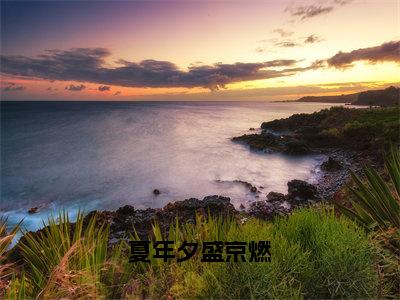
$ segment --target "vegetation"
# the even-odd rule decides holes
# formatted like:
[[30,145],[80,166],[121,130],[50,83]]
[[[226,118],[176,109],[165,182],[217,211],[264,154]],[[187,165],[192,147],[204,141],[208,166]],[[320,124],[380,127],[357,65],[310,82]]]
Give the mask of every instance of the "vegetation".
[[400,108],[398,107],[380,108],[356,109],[341,107],[334,107],[310,114],[295,114],[288,118],[267,122],[262,124],[262,128],[266,130],[287,131],[294,131],[296,139],[300,140],[313,147],[346,147],[359,150],[370,149],[376,151],[385,147],[392,143],[398,143],[398,135],[400,128],[399,120]]
[[383,230],[391,227],[400,230],[400,151],[396,149],[392,149],[385,162],[386,169],[389,175],[391,185],[383,180],[382,176],[377,173],[372,167],[366,167],[364,171],[366,179],[365,184],[357,175],[351,174],[354,182],[357,188],[349,187],[354,197],[351,201],[353,209],[348,209],[343,206],[341,208],[347,215],[366,227],[370,229],[377,227]]
[[[231,217],[208,217],[198,214],[194,223],[172,224],[166,234],[155,223],[148,238],[154,242],[163,240],[174,241],[173,252],[177,257],[183,257],[178,248],[184,241],[200,243],[196,253],[190,260],[182,262],[172,259],[165,261],[153,257],[155,250],[150,248],[150,263],[143,262],[129,263],[129,244],[124,240],[113,246],[109,246],[109,227],[101,224],[94,213],[89,221],[79,214],[75,223],[71,223],[66,213],[60,213],[57,219],[50,217],[45,228],[37,233],[25,233],[18,247],[23,259],[23,265],[16,266],[7,261],[7,250],[19,226],[13,229],[8,235],[5,231],[5,220],[0,221],[0,244],[2,296],[12,299],[41,298],[102,298],[106,299],[161,298],[233,298],[237,299],[252,298],[356,298],[376,297],[395,298],[399,295],[400,269],[398,262],[400,258],[399,202],[400,188],[400,152],[393,149],[386,159],[386,167],[390,182],[386,183],[381,175],[371,168],[365,170],[365,181],[353,175],[355,186],[350,189],[353,195],[352,208],[340,207],[345,214],[340,215],[326,204],[298,210],[286,217],[277,217],[272,222],[253,218],[243,219]],[[271,262],[250,262],[250,252],[246,253],[246,262],[230,262],[212,263],[202,262],[202,245],[207,241],[266,241],[271,241]],[[133,228],[129,240],[140,241]]]
[[310,209],[298,211],[288,218],[280,218],[272,223],[254,219],[249,219],[243,223],[234,219],[203,218],[199,215],[195,224],[176,224],[171,227],[167,236],[163,235],[159,227],[154,224],[152,236],[154,240],[166,239],[175,241],[175,252],[182,241],[195,241],[201,244],[205,241],[251,241],[270,240],[272,248],[272,261],[260,263],[249,262],[227,263],[202,263],[200,251],[190,260],[178,264],[175,260],[165,262],[151,257],[151,263],[128,263],[128,244],[123,241],[107,251],[107,227],[97,227],[95,217],[83,229],[83,216],[79,216],[72,235],[70,233],[71,225],[66,214],[60,214],[58,224],[51,217],[47,229],[35,237],[28,235],[21,247],[26,264],[21,275],[13,279],[7,291],[9,298],[81,298],[117,298],[126,297],[165,298],[172,297],[183,298],[202,297],[229,298],[316,297],[320,298],[335,297],[368,297],[376,294],[377,278],[373,266],[374,252],[370,246],[365,232],[355,224],[343,217],[337,218],[331,209]]

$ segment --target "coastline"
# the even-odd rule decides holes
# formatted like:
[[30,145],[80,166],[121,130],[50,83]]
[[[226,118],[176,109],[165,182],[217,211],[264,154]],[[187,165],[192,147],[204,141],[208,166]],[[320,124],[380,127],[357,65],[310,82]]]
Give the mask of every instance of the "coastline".
[[[336,192],[341,190],[350,177],[350,172],[359,173],[364,162],[368,160],[373,165],[378,168],[382,167],[382,161],[378,159],[376,154],[369,151],[358,151],[347,146],[340,146],[332,147],[328,142],[328,147],[312,142],[316,137],[314,133],[309,136],[308,128],[310,120],[315,123],[321,122],[318,114],[328,115],[332,113],[340,112],[341,108],[333,108],[310,114],[296,114],[284,119],[275,120],[261,124],[260,129],[254,130],[255,133],[232,138],[232,141],[249,145],[249,151],[274,152],[282,153],[289,156],[295,156],[311,153],[323,155],[326,159],[313,170],[316,175],[316,182],[312,184],[305,181],[295,179],[287,182],[288,189],[286,194],[271,191],[266,196],[251,182],[236,180],[234,183],[243,185],[256,195],[256,200],[250,204],[248,208],[242,206],[236,209],[231,202],[231,198],[220,195],[213,195],[207,196],[200,200],[196,198],[190,198],[169,203],[161,208],[138,209],[130,205],[122,206],[115,210],[91,211],[87,214],[87,218],[95,214],[101,222],[105,222],[110,225],[110,244],[127,235],[135,227],[140,236],[146,236],[151,228],[151,224],[155,221],[159,222],[164,230],[168,230],[169,225],[177,218],[182,222],[194,222],[197,211],[206,216],[209,210],[213,215],[233,216],[243,218],[255,217],[269,220],[277,216],[290,214],[293,210],[299,207],[306,207],[322,201],[333,203]],[[347,108],[353,116],[355,111]],[[303,122],[301,126],[298,125],[299,121]],[[35,232],[41,232],[42,228]],[[294,129],[292,123],[296,124]],[[293,151],[295,147],[297,151]]]

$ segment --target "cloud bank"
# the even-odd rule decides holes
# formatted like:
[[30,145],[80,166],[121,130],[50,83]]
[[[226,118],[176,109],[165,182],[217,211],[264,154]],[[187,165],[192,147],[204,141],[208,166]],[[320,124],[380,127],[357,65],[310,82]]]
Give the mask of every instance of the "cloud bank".
[[382,62],[386,61],[400,63],[400,41],[392,41],[390,42],[384,43],[378,46],[358,49],[350,52],[339,52],[335,55],[327,60],[328,64],[333,67],[342,68],[350,67],[354,61],[367,61],[371,63]]
[[[181,70],[174,64],[168,61],[161,61],[150,59],[136,63],[123,60],[118,61],[120,66],[113,68],[108,68],[104,66],[106,58],[111,55],[110,50],[103,48],[76,48],[65,51],[59,50],[50,50],[37,57],[15,56],[1,56],[2,73],[10,75],[22,76],[52,80],[89,82],[107,85],[115,85],[129,87],[203,87],[212,90],[224,88],[226,84],[242,81],[273,78],[292,75],[299,72],[308,70],[316,66],[302,67],[296,67],[297,60],[290,59],[269,61],[256,63],[245,63],[237,62],[232,64],[194,65],[189,66],[187,70]],[[70,85],[65,88],[71,91],[79,91],[85,89],[84,85],[76,86]]]

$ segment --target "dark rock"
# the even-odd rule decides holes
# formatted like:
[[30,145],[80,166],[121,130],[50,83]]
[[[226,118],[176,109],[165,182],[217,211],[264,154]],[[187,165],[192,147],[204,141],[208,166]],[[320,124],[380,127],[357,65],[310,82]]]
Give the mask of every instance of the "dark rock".
[[261,134],[254,134],[244,135],[237,137],[232,138],[232,141],[236,142],[240,142],[249,145],[250,149],[260,151],[274,151],[281,152],[285,150],[284,141],[281,137],[268,132],[264,132]]
[[271,219],[276,216],[279,215],[285,215],[289,213],[291,209],[290,203],[286,202],[282,203],[277,202],[257,201],[252,203],[251,204],[248,211],[249,215],[250,215],[257,218],[266,219]]
[[248,129],[251,131],[254,131],[256,129],[252,127]]
[[154,195],[159,195],[160,193],[161,192],[157,189],[154,189],[153,192]]
[[293,200],[298,201],[316,199],[317,197],[317,188],[313,185],[301,180],[295,180],[292,180],[287,183],[288,187],[288,196],[289,200]]
[[341,163],[336,160],[330,156],[328,159],[321,164],[321,168],[322,170],[331,172],[340,170],[342,167]]
[[29,214],[33,214],[38,212],[39,208],[40,207],[33,207],[29,209],[28,212]]
[[247,187],[250,191],[250,192],[255,193],[259,192],[256,186],[254,186],[250,183],[246,181],[240,180],[236,180],[232,181],[235,183],[239,183],[242,184]]
[[244,210],[245,208],[246,207],[242,204],[240,204],[239,208],[240,210]]
[[116,212],[117,215],[133,215],[135,212],[135,210],[133,206],[129,205],[125,205],[125,206],[119,208]]
[[300,155],[310,153],[311,151],[307,144],[304,142],[296,140],[290,140],[292,141],[288,141],[285,145],[285,148],[284,153],[292,155]]
[[271,202],[277,201],[282,202],[286,200],[286,196],[284,194],[276,192],[269,192],[267,196],[267,200]]

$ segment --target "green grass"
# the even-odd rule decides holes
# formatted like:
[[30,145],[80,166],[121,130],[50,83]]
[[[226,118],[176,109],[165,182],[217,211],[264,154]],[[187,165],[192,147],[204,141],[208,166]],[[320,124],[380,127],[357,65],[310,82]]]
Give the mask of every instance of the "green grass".
[[[198,221],[196,225],[186,225],[172,228],[169,239],[179,242],[183,240],[200,242],[217,240],[228,241],[251,241],[270,240],[272,248],[272,261],[268,263],[201,263],[201,254],[189,261],[183,263],[154,261],[150,265],[142,264],[132,269],[132,276],[135,280],[135,288],[133,294],[151,298],[165,298],[169,297],[188,298],[198,297],[215,298],[275,298],[308,297],[321,298],[344,297],[370,297],[375,294],[377,279],[373,269],[373,252],[370,248],[366,234],[353,223],[344,218],[335,218],[333,211],[324,210],[318,211],[309,209],[296,212],[288,218],[280,218],[273,223],[252,219],[240,224],[233,220],[225,222],[213,219]],[[154,233],[158,240],[162,236],[156,226]]]
[[[75,298],[148,298],[155,299],[178,298],[294,298],[374,297],[377,293],[378,278],[374,270],[374,259],[375,253],[364,230],[345,217],[336,217],[332,209],[324,208],[311,208],[297,211],[290,216],[278,218],[273,222],[251,219],[245,220],[197,217],[196,224],[172,224],[167,237],[155,223],[151,236],[153,240],[168,240],[175,241],[175,253],[182,241],[194,241],[200,244],[195,256],[190,260],[180,263],[151,258],[151,263],[128,263],[129,245],[124,241],[110,249],[106,248],[108,228],[96,226],[96,220],[92,219],[85,229],[82,216],[78,217],[75,233],[70,233],[71,225],[66,214],[59,215],[60,224],[51,218],[49,228],[38,236],[29,235],[22,249],[26,266],[14,279],[8,289],[9,299],[28,298],[58,298],[62,297]],[[248,262],[228,263],[201,263],[201,244],[205,241],[263,241],[271,240],[272,262],[249,262],[249,253],[246,258]],[[132,239],[138,239],[133,230]]]

